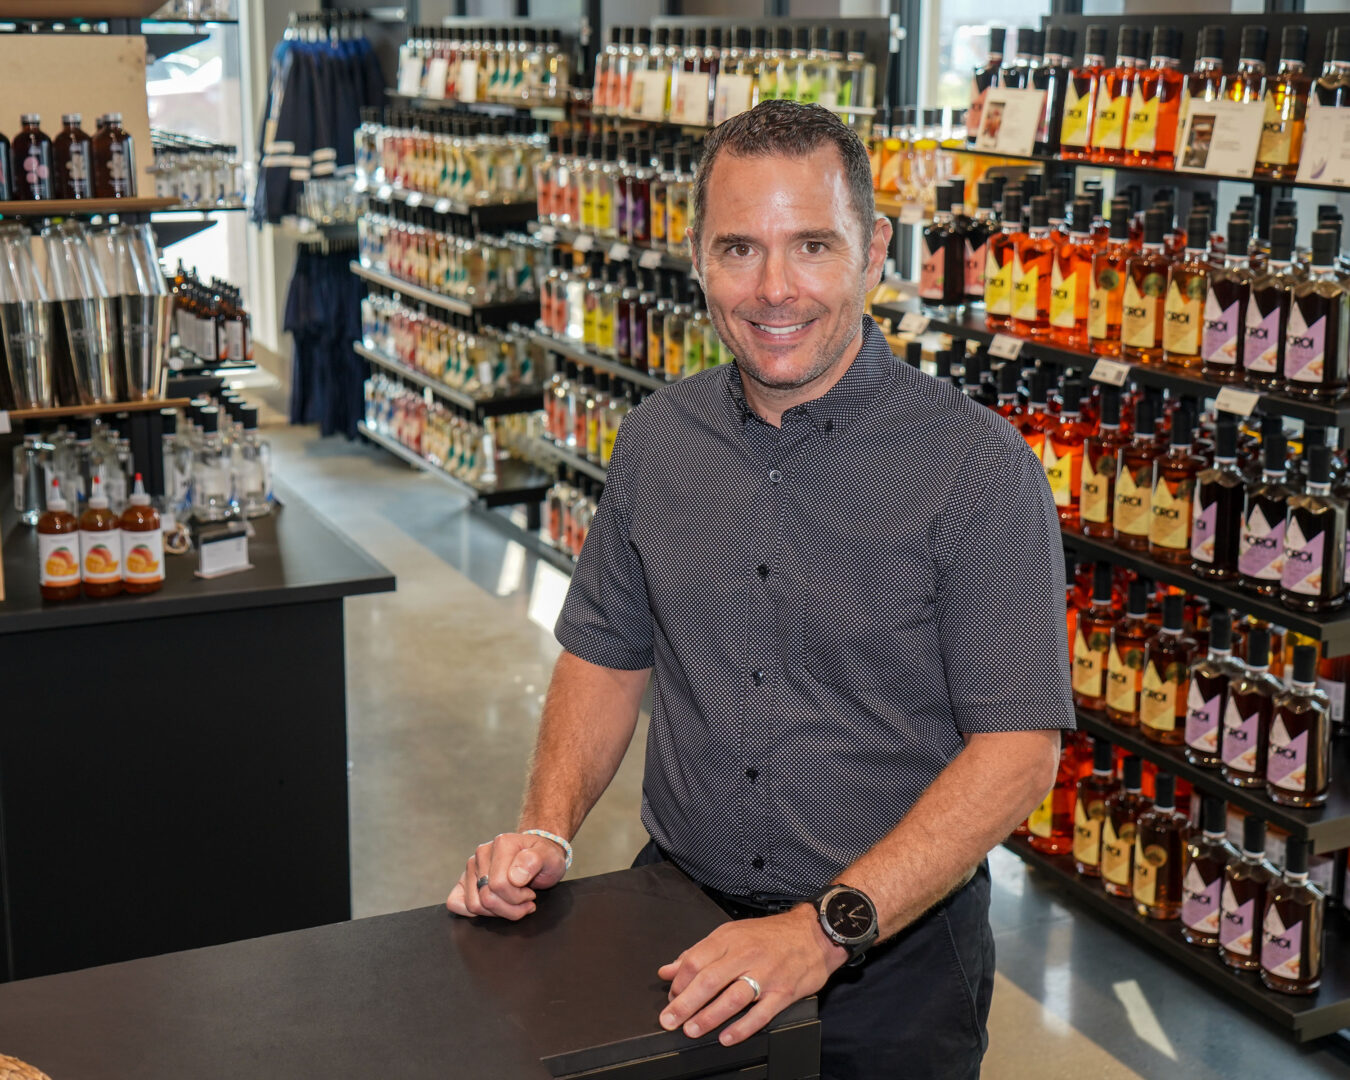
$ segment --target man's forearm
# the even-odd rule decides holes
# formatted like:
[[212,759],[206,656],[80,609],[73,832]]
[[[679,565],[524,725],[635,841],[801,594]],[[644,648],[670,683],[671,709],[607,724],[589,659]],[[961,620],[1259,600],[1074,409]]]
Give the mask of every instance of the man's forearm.
[[948,765],[899,824],[841,876],[841,880],[867,893],[877,906],[882,939],[899,932],[948,894],[1042,799],[1055,780],[1059,753],[1059,732],[1045,731],[972,735],[966,748]]
[[623,671],[597,666],[564,651],[555,667],[545,702],[520,819],[520,828],[543,828],[571,839],[612,779],[633,737],[641,699],[651,670]]

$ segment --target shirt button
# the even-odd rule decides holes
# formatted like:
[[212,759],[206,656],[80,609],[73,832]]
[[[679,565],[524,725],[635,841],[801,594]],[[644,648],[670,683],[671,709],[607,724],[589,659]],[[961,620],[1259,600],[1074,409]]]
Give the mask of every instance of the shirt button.
[[780,483],[783,477],[782,473],[776,469],[769,470],[768,476],[769,480],[774,483]]
[[760,564],[757,568],[757,572],[760,578],[763,579],[768,577],[770,573],[770,568],[765,564]]
[[758,770],[752,767],[746,770],[745,775],[752,783],[756,781],[758,774]]
[[755,856],[752,860],[751,866],[757,870],[762,870],[766,861],[760,856]]
[[765,672],[762,670],[755,670],[752,674],[752,679],[756,686],[762,685],[765,680],[766,676]]

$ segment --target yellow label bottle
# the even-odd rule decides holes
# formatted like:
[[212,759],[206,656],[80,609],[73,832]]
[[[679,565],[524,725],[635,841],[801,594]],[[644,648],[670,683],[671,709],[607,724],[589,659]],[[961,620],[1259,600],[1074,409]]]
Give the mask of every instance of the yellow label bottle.
[[1012,314],[1012,284],[1013,261],[1009,260],[1000,266],[997,258],[992,251],[993,245],[989,244],[986,259],[985,288],[985,300],[986,310],[989,315],[1008,316]]
[[1060,261],[1057,257],[1053,262],[1050,296],[1050,322],[1052,326],[1072,330],[1076,325],[1075,299],[1077,292],[1077,272],[1072,272],[1066,276],[1061,272]]
[[1015,253],[1012,262],[1013,266],[1012,281],[1013,303],[1013,318],[1036,323],[1039,277],[1039,267],[1034,264],[1028,269],[1023,266],[1019,254]]
[[1127,151],[1150,153],[1155,150],[1158,126],[1159,99],[1156,95],[1146,102],[1143,97],[1137,79],[1130,102],[1130,109],[1124,139],[1124,146]]
[[1103,805],[1097,801],[1089,808],[1080,797],[1075,804],[1075,812],[1073,852],[1075,860],[1088,866],[1098,866],[1101,858],[1101,843],[1102,821],[1105,815]]
[[1105,523],[1111,510],[1107,499],[1112,477],[1105,474],[1105,470],[1114,464],[1115,458],[1104,454],[1098,460],[1103,465],[1104,473],[1098,473],[1094,467],[1090,454],[1084,453],[1083,460],[1080,499],[1080,516],[1084,522]]
[[1051,835],[1053,816],[1053,791],[1045,796],[1045,798],[1027,819],[1027,826],[1032,835],[1047,838]]
[[1089,111],[1092,95],[1080,95],[1075,88],[1074,80],[1068,81],[1061,131],[1061,142],[1062,146],[1087,147],[1090,128],[1090,118]]
[[1156,306],[1159,300],[1139,289],[1132,277],[1126,278],[1122,314],[1122,341],[1125,345],[1145,349],[1157,348],[1159,344],[1156,338]]
[[1072,474],[1073,456],[1068,454],[1061,456],[1057,456],[1052,440],[1047,437],[1042,444],[1042,458],[1044,470],[1057,507],[1068,507],[1072,505]]
[[1106,699],[1108,707],[1124,713],[1134,713],[1136,706],[1136,672],[1122,658],[1114,642],[1109,648],[1106,688]]
[[1101,694],[1101,680],[1106,661],[1105,654],[1093,647],[1084,634],[1081,621],[1075,630],[1073,674],[1072,685],[1075,692],[1087,697],[1098,698]]
[[1175,712],[1177,685],[1175,680],[1163,678],[1155,663],[1150,662],[1145,670],[1140,698],[1140,725],[1159,731],[1173,731],[1176,726]]
[[1203,315],[1203,296],[1188,295],[1192,290],[1184,287],[1182,275],[1174,277],[1168,289],[1164,313],[1163,336],[1163,347],[1169,357],[1199,357],[1204,326]]
[[1147,537],[1150,531],[1151,519],[1151,494],[1149,485],[1138,485],[1129,469],[1121,468],[1116,487],[1114,525],[1117,532],[1137,537]]
[[1143,849],[1140,837],[1136,834],[1134,849],[1133,895],[1137,902],[1152,906],[1155,902],[1158,876],[1158,872],[1166,858],[1166,852],[1157,845],[1151,845],[1147,851]]
[[1129,888],[1131,881],[1131,869],[1136,831],[1133,822],[1124,823],[1118,835],[1108,814],[1102,824],[1102,840],[1101,871],[1103,879],[1116,885]]
[[[1122,95],[1114,98],[1100,98],[1092,131],[1092,143],[1095,148],[1118,149],[1122,147],[1126,115],[1130,103],[1128,98]],[[1106,88],[1103,80],[1102,89]]]

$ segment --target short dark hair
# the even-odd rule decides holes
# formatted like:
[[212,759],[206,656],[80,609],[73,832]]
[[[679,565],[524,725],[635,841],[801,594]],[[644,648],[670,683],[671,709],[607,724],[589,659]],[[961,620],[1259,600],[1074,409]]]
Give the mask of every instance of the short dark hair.
[[840,155],[853,207],[858,216],[864,251],[871,239],[875,217],[875,205],[871,168],[867,150],[858,135],[829,110],[819,105],[773,99],[762,102],[750,110],[728,119],[714,129],[704,141],[702,159],[694,181],[692,230],[696,246],[700,242],[702,221],[705,213],[708,181],[717,156],[724,151],[736,157],[781,156],[796,158],[807,156],[827,144],[835,145]]

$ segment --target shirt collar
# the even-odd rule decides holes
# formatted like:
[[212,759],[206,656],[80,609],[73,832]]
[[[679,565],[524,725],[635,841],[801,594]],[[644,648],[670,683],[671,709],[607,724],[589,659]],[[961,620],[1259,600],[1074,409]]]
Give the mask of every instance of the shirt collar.
[[[839,431],[864,414],[878,395],[888,388],[894,380],[897,362],[883,334],[869,315],[864,315],[862,321],[862,340],[858,355],[837,383],[822,396],[797,407],[820,430]],[[746,400],[738,365],[733,363],[730,367],[727,384],[735,416],[743,422],[756,414]]]

